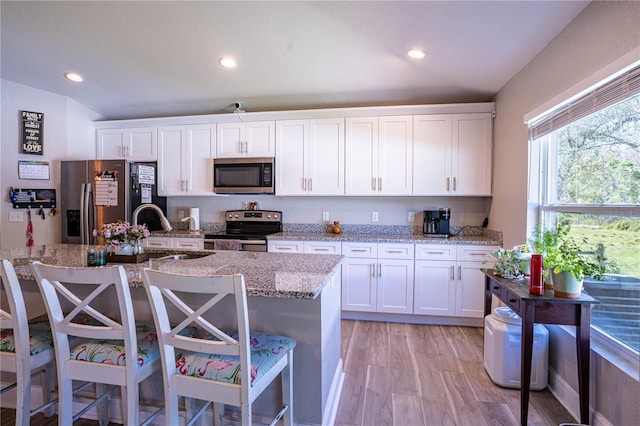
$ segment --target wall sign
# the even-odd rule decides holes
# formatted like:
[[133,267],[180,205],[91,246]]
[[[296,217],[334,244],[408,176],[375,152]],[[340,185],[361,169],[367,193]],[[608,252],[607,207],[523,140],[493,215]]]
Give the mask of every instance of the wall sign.
[[43,128],[44,114],[42,113],[26,111],[21,111],[22,131],[22,154],[30,154],[43,155]]

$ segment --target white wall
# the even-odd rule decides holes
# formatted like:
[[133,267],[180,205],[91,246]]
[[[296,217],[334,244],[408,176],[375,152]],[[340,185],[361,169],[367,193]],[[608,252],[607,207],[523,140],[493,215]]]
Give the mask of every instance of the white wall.
[[[12,207],[7,195],[9,187],[34,188],[55,188],[59,193],[60,169],[60,160],[69,158],[84,159],[93,158],[95,154],[95,134],[92,123],[98,115],[66,97],[8,81],[0,80],[2,97],[1,116],[2,120],[0,145],[2,149],[0,179],[0,184],[4,195],[0,204],[0,249],[26,246],[27,215],[25,210],[24,222],[9,222],[8,217]],[[34,111],[44,113],[43,155],[22,154],[20,142],[21,135],[19,110]],[[60,242],[61,236],[61,215],[51,217],[47,215],[43,221],[37,214],[37,210],[32,210],[32,220],[34,231],[34,244],[39,245]],[[50,163],[51,180],[19,180],[18,175],[18,160],[46,161]]]
[[[526,225],[527,207],[526,203],[528,142],[527,129],[523,122],[524,115],[530,112],[623,57],[640,59],[640,2],[592,2],[535,58],[512,79],[496,96],[496,116],[494,131],[494,197],[490,219],[494,226],[503,231],[504,245],[508,247],[524,242],[527,236]],[[592,352],[591,392],[592,406],[614,425],[635,425],[640,417],[640,406],[637,402],[640,391],[640,382],[631,379],[598,355]],[[575,363],[575,347],[565,332],[552,326],[549,366],[575,390],[577,386]]]

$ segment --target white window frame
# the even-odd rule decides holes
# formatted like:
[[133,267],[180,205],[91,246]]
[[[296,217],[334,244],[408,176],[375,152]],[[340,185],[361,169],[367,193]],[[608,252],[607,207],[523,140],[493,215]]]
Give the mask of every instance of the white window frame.
[[[539,147],[530,137],[529,144],[529,165],[528,228],[532,230],[536,223],[543,223],[543,216],[548,212],[591,213],[601,213],[636,216],[640,215],[640,205],[611,205],[607,206],[583,205],[545,204],[552,190],[549,159],[554,157],[547,151],[555,145],[548,141],[549,134],[539,138]],[[610,82],[627,71],[640,65],[636,55],[630,54],[611,64],[572,88],[564,92],[533,111],[525,115],[524,120],[528,125],[574,101],[604,84]],[[597,327],[591,326],[592,349],[634,379],[640,380],[640,353],[606,333],[601,332]],[[564,330],[575,337],[575,327],[559,326]]]

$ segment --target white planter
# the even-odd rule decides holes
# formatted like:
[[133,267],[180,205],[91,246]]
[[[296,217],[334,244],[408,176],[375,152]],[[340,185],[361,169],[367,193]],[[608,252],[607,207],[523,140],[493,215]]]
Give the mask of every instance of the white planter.
[[562,271],[556,274],[552,271],[552,277],[554,293],[554,297],[571,298],[576,298],[580,297],[583,284],[582,280],[577,280],[570,272]]

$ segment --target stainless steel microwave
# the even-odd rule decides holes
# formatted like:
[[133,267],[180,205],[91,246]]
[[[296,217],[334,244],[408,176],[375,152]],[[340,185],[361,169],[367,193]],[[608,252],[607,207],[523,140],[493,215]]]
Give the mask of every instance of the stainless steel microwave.
[[274,158],[270,157],[256,157],[248,158],[224,158],[214,159],[214,192],[225,194],[243,193],[252,194],[274,194],[275,184]]

